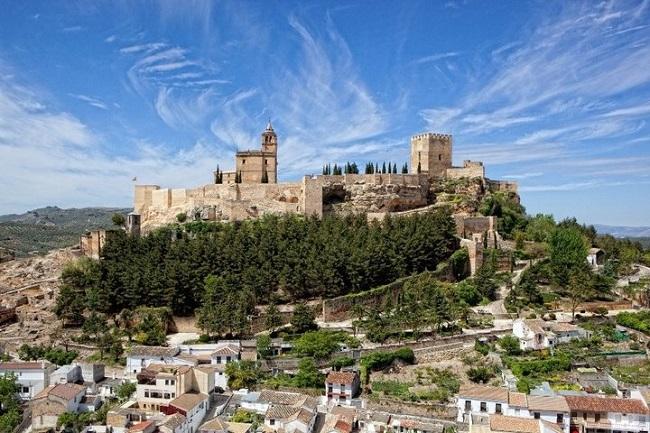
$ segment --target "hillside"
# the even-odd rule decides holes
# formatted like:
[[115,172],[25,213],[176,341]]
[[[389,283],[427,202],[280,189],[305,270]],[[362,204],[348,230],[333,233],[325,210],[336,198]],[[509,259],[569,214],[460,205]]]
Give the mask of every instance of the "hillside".
[[36,209],[20,214],[0,215],[0,248],[7,248],[15,251],[17,256],[25,256],[34,251],[41,254],[51,250],[73,245],[77,243],[80,235],[89,230],[101,228],[107,228],[112,226],[111,217],[115,212],[128,213],[131,209],[121,208],[82,208],[62,209],[55,206]]
[[613,226],[596,224],[594,226],[599,234],[610,234],[613,236],[621,238],[650,238],[650,226],[633,227],[631,226]]

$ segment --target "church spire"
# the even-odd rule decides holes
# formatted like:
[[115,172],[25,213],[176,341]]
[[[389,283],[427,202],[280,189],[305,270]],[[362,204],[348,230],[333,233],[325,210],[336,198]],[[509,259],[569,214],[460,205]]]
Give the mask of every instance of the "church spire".
[[272,126],[271,120],[269,117],[268,123],[266,127],[265,131],[271,132],[275,131],[274,130]]

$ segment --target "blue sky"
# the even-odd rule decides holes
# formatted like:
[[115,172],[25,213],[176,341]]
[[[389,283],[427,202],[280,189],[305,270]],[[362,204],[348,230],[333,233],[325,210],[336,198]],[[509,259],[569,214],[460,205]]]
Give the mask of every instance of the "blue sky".
[[235,149],[257,148],[260,131],[270,117],[279,136],[279,171],[285,181],[320,172],[323,162],[408,161],[408,136],[423,131],[453,133],[456,164],[465,159],[484,160],[489,177],[519,180],[523,203],[530,213],[545,212],[593,223],[650,226],[650,0],[605,2],[499,1],[355,1],[339,2],[285,1],[184,1],[61,2],[51,1],[3,2],[0,28],[0,213],[17,212],[40,206],[131,205],[133,180],[175,187],[190,187],[210,182],[215,165],[231,169]]

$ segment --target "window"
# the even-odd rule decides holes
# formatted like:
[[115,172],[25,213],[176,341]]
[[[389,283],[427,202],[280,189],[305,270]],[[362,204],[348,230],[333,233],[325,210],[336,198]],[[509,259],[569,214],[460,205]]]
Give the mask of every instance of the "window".
[[22,387],[22,393],[29,393],[29,387]]
[[495,407],[495,411],[498,415],[499,414],[502,412],[502,405],[499,403],[497,403]]
[[242,164],[245,164],[246,160],[244,158],[242,161]]
[[559,424],[563,424],[563,414],[559,413],[558,413],[556,417],[556,423]]
[[438,156],[438,160],[441,161],[442,157],[442,156],[440,153]]
[[221,358],[219,355],[217,358],[217,363],[221,364],[219,363],[221,363]]
[[571,417],[573,418],[577,418],[578,414],[577,416],[577,412],[571,412]]
[[536,419],[540,419],[540,414],[539,412],[535,412],[534,414],[534,418]]
[[483,412],[487,412],[487,403],[485,402],[481,402],[480,405],[480,411]]
[[332,385],[328,385],[328,392],[331,393],[333,392],[333,389]]
[[144,392],[144,396],[145,398],[149,398],[150,395],[148,390],[145,390]]
[[170,398],[170,393],[164,393],[164,398],[166,399],[170,399],[171,397]]
[[275,420],[273,419],[271,419],[269,423],[271,424],[269,425],[275,425]]
[[600,413],[596,413],[594,416],[594,420],[595,422],[599,422],[600,420]]
[[465,411],[471,411],[471,401],[469,400],[465,400]]
[[268,165],[268,160],[265,159],[264,162],[265,165]]
[[231,361],[231,357],[229,356],[227,356],[226,359],[226,363]]

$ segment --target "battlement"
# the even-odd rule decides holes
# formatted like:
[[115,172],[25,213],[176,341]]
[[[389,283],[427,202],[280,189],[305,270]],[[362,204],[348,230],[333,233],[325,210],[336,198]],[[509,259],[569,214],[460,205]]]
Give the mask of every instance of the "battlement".
[[463,162],[463,167],[466,168],[479,167],[483,167],[483,162],[479,161],[465,160]]
[[451,134],[437,133],[427,132],[429,133],[422,133],[411,136],[411,140],[431,139],[435,139],[443,141],[447,141],[451,142],[452,136]]

